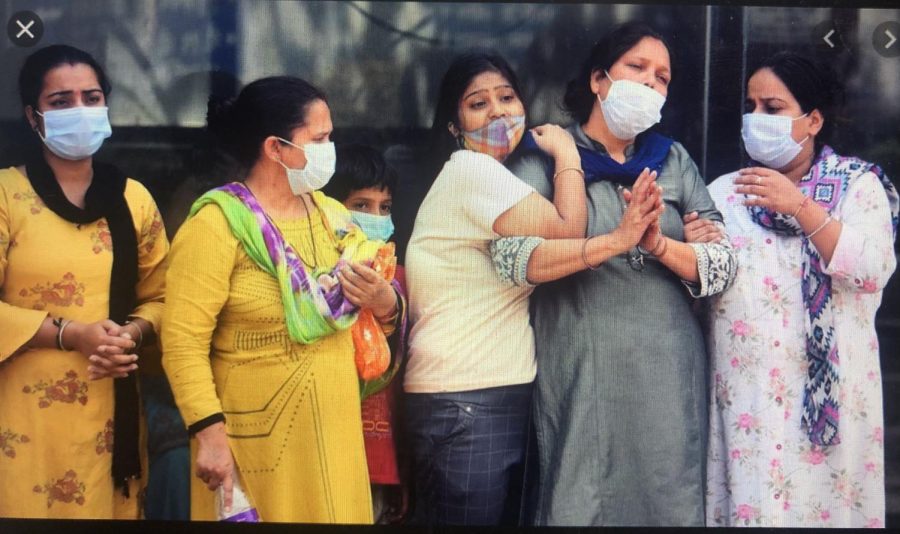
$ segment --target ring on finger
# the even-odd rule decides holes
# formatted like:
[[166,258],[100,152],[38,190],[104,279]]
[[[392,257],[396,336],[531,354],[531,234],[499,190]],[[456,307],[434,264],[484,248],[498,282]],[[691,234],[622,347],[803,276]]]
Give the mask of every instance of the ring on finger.
[[756,179],[756,184],[759,185],[760,185],[762,181],[762,177],[761,176],[757,176]]

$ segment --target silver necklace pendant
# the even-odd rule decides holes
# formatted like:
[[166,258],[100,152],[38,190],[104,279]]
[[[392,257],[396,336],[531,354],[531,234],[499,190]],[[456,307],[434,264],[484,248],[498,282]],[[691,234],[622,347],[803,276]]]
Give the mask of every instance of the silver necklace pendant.
[[633,249],[629,254],[628,259],[629,264],[631,268],[637,271],[643,271],[645,265],[644,262],[644,255],[640,253],[637,249]]

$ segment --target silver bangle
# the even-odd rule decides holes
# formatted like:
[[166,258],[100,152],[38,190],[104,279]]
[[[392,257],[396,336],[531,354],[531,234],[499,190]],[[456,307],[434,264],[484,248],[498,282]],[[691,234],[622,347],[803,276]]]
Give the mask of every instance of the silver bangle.
[[136,344],[133,350],[136,350],[142,346],[143,340],[143,333],[141,328],[139,324],[135,323],[132,321],[126,321],[123,326],[129,325],[130,324],[134,324],[137,329],[138,333],[138,338],[135,342]]
[[592,266],[588,260],[587,253],[587,246],[590,240],[597,236],[593,236],[586,238],[582,245],[581,251],[582,259],[584,264],[589,270],[594,271],[598,270],[600,267],[599,263],[597,266]]
[[61,321],[57,334],[57,346],[61,351],[67,351],[63,343],[63,334],[66,328],[72,321],[65,319]]
[[552,181],[554,184],[561,173],[568,171],[575,171],[579,173],[584,180],[585,174],[581,168],[577,167],[566,167],[556,172],[553,176]]

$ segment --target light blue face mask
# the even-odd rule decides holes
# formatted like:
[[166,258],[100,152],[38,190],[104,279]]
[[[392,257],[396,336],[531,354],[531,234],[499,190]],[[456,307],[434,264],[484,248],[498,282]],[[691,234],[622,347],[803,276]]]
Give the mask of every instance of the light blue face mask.
[[44,135],[40,135],[48,149],[61,158],[69,160],[81,160],[92,156],[101,146],[106,138],[110,137],[111,129],[108,117],[108,108],[104,106],[81,106],[59,110],[51,110],[43,113],[35,112],[43,118],[44,126]]
[[387,241],[394,232],[394,227],[392,219],[390,215],[380,216],[358,211],[351,211],[351,215],[353,222],[359,226],[369,239],[376,240]]

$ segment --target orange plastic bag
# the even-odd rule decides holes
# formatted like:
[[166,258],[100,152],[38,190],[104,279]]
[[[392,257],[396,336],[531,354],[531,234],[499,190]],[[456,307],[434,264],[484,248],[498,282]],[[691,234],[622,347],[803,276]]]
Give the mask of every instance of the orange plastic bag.
[[[355,349],[355,362],[359,377],[363,380],[371,380],[383,374],[389,367],[391,358],[390,349],[386,338],[378,321],[370,309],[362,309],[359,314],[358,321],[350,328]],[[396,263],[395,248],[393,243],[388,243],[379,249],[371,267],[389,281],[393,280],[396,269]]]

